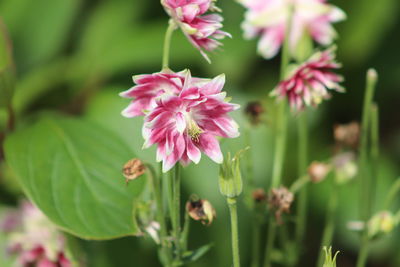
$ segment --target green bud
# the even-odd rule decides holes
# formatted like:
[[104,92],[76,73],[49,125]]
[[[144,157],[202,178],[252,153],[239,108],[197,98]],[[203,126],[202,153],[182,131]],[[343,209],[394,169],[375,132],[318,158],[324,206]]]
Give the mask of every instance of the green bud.
[[381,211],[373,216],[369,221],[368,224],[368,235],[372,238],[377,236],[381,234],[387,234],[391,232],[395,227],[397,223],[395,219],[395,216],[389,211]]
[[324,247],[323,249],[325,253],[325,260],[322,267],[336,267],[336,258],[339,252],[338,250],[332,258],[332,247],[326,248],[328,247]]
[[223,162],[220,166],[219,177],[219,185],[221,194],[228,198],[235,198],[239,196],[242,192],[243,185],[240,168],[240,161],[239,159],[242,153],[248,149],[247,148],[237,152],[232,159],[230,153],[225,157]]

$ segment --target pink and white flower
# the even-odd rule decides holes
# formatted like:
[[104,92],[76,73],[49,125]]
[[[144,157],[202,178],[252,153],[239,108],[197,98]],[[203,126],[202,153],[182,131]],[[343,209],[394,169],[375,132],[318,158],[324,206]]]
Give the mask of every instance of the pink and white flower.
[[309,60],[292,70],[287,79],[279,83],[277,87],[272,91],[272,95],[282,98],[286,97],[288,100],[292,109],[298,111],[303,109],[305,105],[310,106],[316,106],[325,99],[329,99],[331,95],[328,90],[334,90],[340,92],[344,92],[344,88],[338,84],[344,80],[340,75],[336,74],[332,71],[341,67],[341,64],[335,62],[335,58],[334,49],[329,49],[322,52],[318,52],[311,56]]
[[30,266],[47,267],[68,267],[72,266],[71,262],[66,255],[65,238],[47,218],[42,212],[29,202],[26,201],[22,203],[20,210],[11,211],[6,216],[3,222],[8,226],[2,229],[7,234],[8,240],[8,251],[12,254],[18,255],[18,266],[26,267]]
[[166,95],[156,100],[156,107],[149,112],[146,116],[143,128],[143,136],[145,140],[144,147],[145,149],[157,143],[157,161],[163,161],[163,172],[167,172],[179,161],[184,165],[188,164],[192,161],[197,164],[200,160],[202,151],[214,161],[218,163],[222,163],[223,158],[217,137],[233,138],[239,136],[238,126],[234,120],[228,116],[229,112],[238,109],[239,106],[226,101],[226,93],[222,91],[225,81],[224,74],[206,82],[196,82],[199,80],[192,78],[189,71],[187,71],[183,84],[177,95]]
[[[326,3],[326,0],[237,0],[247,8],[245,16],[245,20],[242,25],[245,38],[250,39],[261,36],[258,46],[258,51],[263,57],[268,59],[274,57],[278,52],[285,38],[287,22],[291,21],[291,29],[289,36],[289,46],[291,54],[294,54],[299,43],[304,34],[308,34],[318,43],[325,46],[331,44],[333,40],[336,36],[336,32],[330,23],[342,21],[347,17],[341,9]],[[290,21],[289,16],[293,16]]]
[[222,45],[218,40],[231,36],[230,34],[221,30],[223,18],[217,14],[212,14],[204,15],[208,11],[220,11],[214,4],[214,0],[161,0],[167,12],[173,20],[181,29],[185,35],[195,48],[197,48],[205,59],[210,63],[210,60],[205,51],[212,51]]

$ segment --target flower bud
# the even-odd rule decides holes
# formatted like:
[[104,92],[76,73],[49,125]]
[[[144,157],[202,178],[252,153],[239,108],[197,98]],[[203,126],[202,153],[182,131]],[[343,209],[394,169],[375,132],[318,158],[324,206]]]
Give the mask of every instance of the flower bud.
[[314,183],[318,183],[325,179],[327,175],[330,171],[331,170],[331,166],[321,162],[315,161],[313,162],[312,162],[308,169],[308,173],[311,181]]
[[339,154],[333,158],[333,164],[336,176],[336,181],[341,184],[342,184],[352,179],[357,175],[358,171],[358,167],[356,162],[354,153],[350,152],[347,152]]
[[278,224],[282,224],[281,216],[283,212],[288,213],[290,212],[290,207],[293,201],[294,201],[294,197],[293,193],[289,191],[286,187],[280,186],[282,187],[271,189],[269,196],[268,202],[269,204],[269,208],[274,211],[275,211],[275,216],[278,223]]
[[325,253],[325,260],[322,267],[336,267],[336,258],[339,252],[339,251],[336,252],[332,258],[332,247],[327,248],[327,247],[324,246],[323,249]]
[[391,232],[396,225],[397,224],[395,218],[391,212],[389,211],[381,211],[375,215],[369,220],[368,225],[368,234],[371,238],[376,236],[380,234],[386,234]]
[[235,198],[239,196],[242,192],[242,188],[243,186],[240,168],[240,156],[247,148],[237,152],[232,159],[230,153],[229,153],[220,166],[219,177],[219,186],[221,194],[228,198]]
[[262,115],[265,111],[263,106],[261,102],[259,101],[254,101],[248,103],[245,109],[245,113],[249,119],[251,124],[253,125],[257,125],[261,123],[262,121]]
[[191,197],[191,198],[186,204],[186,210],[190,217],[195,220],[197,221],[201,221],[202,224],[205,224],[210,225],[215,218],[216,216],[216,212],[215,210],[209,201],[204,199],[197,199],[197,197]]
[[359,143],[360,131],[360,126],[358,122],[350,122],[352,123],[344,124],[339,124],[334,126],[334,138],[337,144],[343,146],[352,147],[350,148],[355,148],[357,147]]
[[123,170],[123,174],[126,179],[126,183],[137,178],[143,174],[145,173],[146,169],[145,165],[143,163],[140,159],[135,158],[130,160],[124,165]]

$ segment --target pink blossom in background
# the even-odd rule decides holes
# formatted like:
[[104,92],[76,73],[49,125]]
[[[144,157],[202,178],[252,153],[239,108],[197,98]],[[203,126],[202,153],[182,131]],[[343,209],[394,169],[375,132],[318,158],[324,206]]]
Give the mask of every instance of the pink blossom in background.
[[[6,215],[4,221],[7,227],[2,229],[7,234],[8,248],[8,253],[18,256],[18,266],[27,267],[68,267],[72,266],[70,261],[65,254],[65,238],[49,220],[45,216],[40,210],[35,207],[31,202],[24,201],[19,210],[13,211]],[[11,216],[15,218],[10,220]],[[18,220],[16,215],[18,212]]]
[[182,30],[185,35],[192,44],[193,46],[197,48],[205,59],[210,63],[210,60],[205,51],[212,51],[222,45],[218,40],[231,36],[230,34],[221,30],[223,18],[218,14],[204,14],[208,11],[221,11],[215,7],[213,0],[161,0],[167,12],[173,20]]
[[167,172],[179,161],[184,165],[188,164],[192,161],[197,164],[201,158],[201,151],[217,163],[221,163],[223,158],[217,137],[233,138],[239,136],[238,126],[234,120],[228,116],[229,112],[238,109],[238,105],[232,104],[226,101],[226,93],[221,91],[226,80],[223,74],[211,80],[205,81],[202,79],[192,78],[188,70],[179,93],[175,95],[166,95],[156,100],[156,107],[149,112],[146,116],[143,128],[143,136],[145,140],[144,149],[156,144],[157,146],[157,161],[163,161],[163,172]]
[[346,15],[342,10],[332,5],[327,4],[325,0],[237,0],[247,8],[245,15],[245,20],[242,25],[245,38],[250,39],[260,36],[258,47],[258,53],[267,59],[274,57],[278,52],[285,38],[286,28],[291,12],[292,16],[291,30],[289,37],[289,46],[291,54],[293,55],[303,35],[308,34],[318,43],[325,46],[331,44],[336,36],[336,32],[331,24],[345,19]]
[[330,94],[328,90],[334,90],[340,92],[344,92],[344,88],[338,84],[344,80],[341,76],[334,73],[333,70],[340,68],[341,65],[335,62],[335,56],[333,48],[325,51],[315,53],[309,60],[297,67],[292,71],[287,79],[279,83],[277,87],[273,90],[272,95],[278,96],[280,98],[287,98],[288,101],[292,109],[299,111],[303,109],[305,105],[310,106],[317,106],[322,100],[330,98]]

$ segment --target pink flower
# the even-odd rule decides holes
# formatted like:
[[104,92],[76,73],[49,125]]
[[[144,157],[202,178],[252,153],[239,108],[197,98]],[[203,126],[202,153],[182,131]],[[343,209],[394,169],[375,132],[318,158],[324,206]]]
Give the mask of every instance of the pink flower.
[[293,56],[298,45],[304,34],[310,34],[315,41],[322,45],[330,45],[337,34],[331,24],[345,19],[346,15],[342,10],[332,5],[327,4],[325,0],[239,0],[247,9],[245,16],[245,20],[242,25],[245,37],[251,39],[257,36],[261,36],[258,46],[258,51],[263,57],[268,59],[274,57],[278,52],[285,38],[286,29],[286,25],[289,20],[289,16],[292,14],[291,30],[289,40],[290,51]]
[[317,106],[322,100],[330,98],[330,94],[328,89],[340,92],[344,92],[344,88],[339,85],[339,82],[342,82],[343,78],[339,75],[332,72],[332,70],[340,68],[340,65],[334,61],[335,56],[333,48],[325,51],[315,53],[310,59],[293,70],[289,76],[289,78],[279,83],[271,94],[280,97],[286,97],[294,110],[301,110],[304,108],[304,104],[307,105]]
[[182,30],[193,46],[197,48],[205,59],[209,62],[210,61],[207,55],[204,51],[212,51],[222,45],[218,40],[225,38],[226,36],[231,37],[230,34],[221,30],[223,18],[217,14],[204,15],[208,10],[215,11],[221,11],[214,6],[213,0],[161,0],[167,12],[173,20]]
[[25,201],[18,210],[9,212],[14,216],[17,212],[19,218],[15,223],[12,228],[5,229],[6,231],[8,242],[8,249],[9,253],[18,255],[19,264],[24,267],[32,266],[43,267],[70,267],[71,263],[65,254],[65,238],[49,220],[45,216],[40,210],[35,207],[32,203]]
[[201,150],[214,161],[218,163],[222,163],[223,158],[217,137],[233,138],[239,136],[238,126],[233,119],[228,116],[229,112],[236,110],[239,106],[226,101],[226,94],[222,90],[225,80],[224,74],[206,82],[198,83],[196,79],[192,79],[188,70],[181,89],[178,95],[167,95],[161,98],[157,99],[157,106],[150,113],[146,115],[143,130],[143,135],[145,139],[144,149],[157,143],[157,161],[163,161],[163,172],[167,172],[179,161],[184,165],[188,164],[192,161],[196,164],[201,160]]
[[[182,89],[186,74],[188,71],[186,70],[176,73],[166,69],[165,71],[157,73],[134,76],[133,80],[136,85],[128,90],[120,93],[120,96],[127,98],[133,98],[133,99],[127,108],[122,111],[122,115],[129,118],[132,117],[141,116],[153,109],[157,106],[156,101],[158,99],[170,95],[178,95]],[[197,83],[202,83],[208,81],[207,79],[192,78],[192,82]]]

